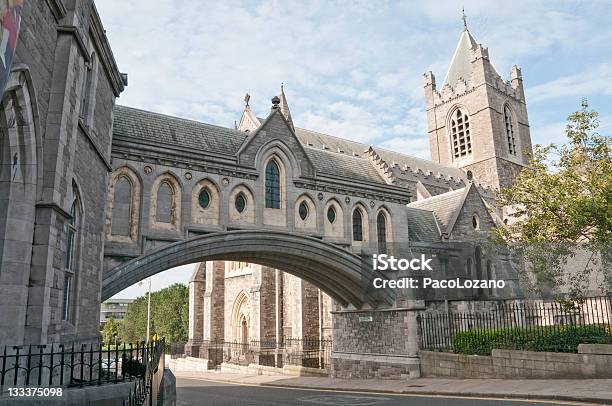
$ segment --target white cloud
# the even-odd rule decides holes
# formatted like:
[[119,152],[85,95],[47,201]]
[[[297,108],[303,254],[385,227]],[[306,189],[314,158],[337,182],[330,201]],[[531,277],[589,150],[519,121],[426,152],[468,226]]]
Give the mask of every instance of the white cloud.
[[604,95],[608,96],[612,95],[612,64],[608,63],[602,63],[591,68],[578,73],[561,77],[555,79],[526,89],[527,100],[531,103],[537,103],[553,99],[572,98],[575,100],[585,97],[596,95]]

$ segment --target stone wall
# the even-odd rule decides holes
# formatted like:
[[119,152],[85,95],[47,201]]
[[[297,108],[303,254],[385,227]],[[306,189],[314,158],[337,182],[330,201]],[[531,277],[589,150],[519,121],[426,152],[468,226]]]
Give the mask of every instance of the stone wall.
[[419,377],[418,340],[417,332],[416,311],[423,304],[417,301],[412,303],[407,303],[408,308],[385,311],[373,311],[355,312],[339,311],[333,313],[333,347],[331,376],[337,378],[357,378],[361,379],[372,378],[392,378]]
[[425,377],[481,378],[508,379],[578,379],[601,378],[612,378],[612,345],[590,344],[580,344],[577,354],[571,353],[538,352],[494,349],[491,356],[468,355],[426,351],[420,351],[421,363],[421,374]]
[[[20,32],[10,81],[3,96],[6,112],[16,107],[15,125],[7,125],[15,117],[7,117],[0,125],[4,132],[17,132],[8,139],[11,162],[16,162],[24,168],[20,176],[10,176],[8,153],[0,157],[0,196],[12,196],[8,199],[0,199],[0,298],[0,310],[8,324],[0,323],[0,341],[9,344],[19,344],[97,340],[99,335],[99,312],[106,182],[110,168],[110,151],[114,102],[124,86],[92,0],[60,1],[60,0],[24,2]],[[67,267],[68,228],[75,196],[80,198],[80,216],[74,245],[72,267]],[[73,272],[68,305],[70,313],[67,318],[63,308],[65,275]],[[0,143],[5,143],[5,137],[0,136]]]

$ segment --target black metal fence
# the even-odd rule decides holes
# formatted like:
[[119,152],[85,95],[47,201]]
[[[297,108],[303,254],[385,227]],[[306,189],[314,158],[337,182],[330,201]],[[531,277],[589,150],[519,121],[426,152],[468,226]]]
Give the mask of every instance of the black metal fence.
[[[172,342],[169,346],[169,354],[171,358],[171,359],[182,358],[186,356],[185,349],[186,342]],[[166,345],[167,350],[168,349],[168,345]],[[168,352],[165,353],[168,354]]]
[[123,406],[139,406],[148,405],[150,406],[163,404],[164,393],[162,383],[165,363],[164,359],[165,344],[164,339],[151,343],[145,347],[143,357],[139,364],[140,365],[138,369],[144,372],[138,376],[130,393],[128,399],[123,401]]
[[562,301],[528,301],[505,303],[482,302],[475,304],[482,310],[465,312],[453,311],[449,312],[425,311],[418,316],[421,349],[460,352],[458,353],[489,354],[492,348],[561,352],[576,352],[578,343],[612,343],[612,298],[608,296],[586,298],[578,302]]
[[[329,368],[332,348],[332,341],[327,339],[309,338],[302,339],[294,338],[284,338],[280,340],[252,340],[247,343],[218,340],[204,340],[200,346],[199,357],[208,359],[214,367],[224,362],[239,365],[255,364],[274,367],[282,367],[286,365],[293,365],[323,369]],[[178,353],[173,353],[173,358],[180,357]]]
[[76,344],[66,345],[60,344],[20,346],[5,346],[0,357],[0,397],[10,387],[44,386],[55,387],[78,387],[132,381],[144,383],[138,390],[146,397],[147,389],[151,390],[151,385],[144,384],[149,378],[149,369],[154,363],[158,363],[163,351],[164,340],[158,342],[115,345],[107,345],[103,343]]

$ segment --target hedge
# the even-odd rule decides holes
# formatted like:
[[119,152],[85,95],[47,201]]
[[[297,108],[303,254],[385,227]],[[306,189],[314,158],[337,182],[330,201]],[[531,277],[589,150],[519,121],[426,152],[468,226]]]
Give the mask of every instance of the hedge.
[[568,352],[577,352],[578,345],[582,343],[595,344],[612,344],[612,325],[584,325],[580,326],[571,325],[567,326],[536,326],[505,328],[475,329],[456,333],[453,338],[453,348],[455,353],[485,355],[490,355],[492,349],[509,349],[533,351]]

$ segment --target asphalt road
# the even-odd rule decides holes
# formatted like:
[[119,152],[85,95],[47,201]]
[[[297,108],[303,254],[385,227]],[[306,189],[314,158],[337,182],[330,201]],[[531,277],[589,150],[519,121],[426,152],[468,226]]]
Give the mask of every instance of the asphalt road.
[[319,405],[330,406],[445,406],[485,406],[500,405],[515,406],[538,405],[565,405],[569,403],[552,403],[496,400],[492,399],[462,398],[434,397],[403,395],[326,391],[229,384],[198,379],[177,378],[177,406],[197,405],[216,406],[315,406]]

